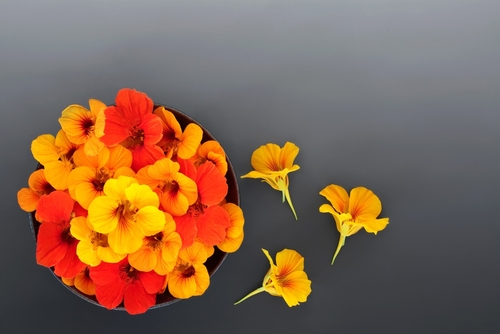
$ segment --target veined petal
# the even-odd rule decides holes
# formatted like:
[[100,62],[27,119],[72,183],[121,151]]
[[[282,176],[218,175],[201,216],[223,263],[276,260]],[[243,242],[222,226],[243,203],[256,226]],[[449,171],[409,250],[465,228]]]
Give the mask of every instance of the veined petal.
[[146,185],[132,184],[125,189],[126,199],[131,203],[133,207],[139,209],[148,206],[152,206],[158,208],[159,204],[159,199],[157,195]]
[[294,250],[285,249],[277,253],[276,258],[276,264],[278,268],[280,278],[281,277],[286,276],[295,271],[304,271],[304,259],[299,253]]
[[168,158],[162,158],[154,163],[153,165],[148,168],[147,172],[150,177],[156,180],[165,180],[173,178],[179,171],[180,165],[176,162],[175,162]]
[[86,153],[84,146],[80,146],[76,151],[73,156],[73,160],[76,166],[86,166],[90,168],[97,169],[104,167],[108,162],[110,156],[110,152],[107,147],[103,148],[99,153],[91,156]]
[[125,88],[119,90],[116,97],[115,102],[118,108],[119,108],[123,111],[123,115],[133,124],[139,124],[141,119],[146,115],[153,113],[153,101],[144,93],[138,91],[134,89]]
[[74,166],[68,161],[53,161],[45,164],[45,175],[48,181],[55,189],[60,190],[66,190],[68,187],[68,178],[70,173]]
[[18,191],[17,196],[18,203],[22,210],[26,211],[27,212],[32,212],[36,210],[37,205],[40,198],[40,195],[35,191],[31,189],[27,188],[23,188]]
[[58,224],[69,224],[71,214],[73,210],[74,204],[74,200],[65,192],[59,191],[55,191],[47,195],[43,195],[40,199],[37,209],[38,218],[39,218],[41,222],[50,222]]
[[78,105],[71,105],[62,111],[62,115],[59,119],[59,122],[62,128],[70,140],[71,141],[76,144],[84,144],[87,140],[91,130],[93,128],[94,122],[93,116],[89,110],[82,106]]
[[[124,117],[123,113],[118,107],[114,106],[110,106],[105,109],[102,116],[97,119],[96,129],[96,133],[99,138],[105,145],[110,146],[114,146],[126,140],[129,136],[129,129],[134,125],[129,118]],[[104,122],[104,130],[102,128]],[[101,131],[103,133],[101,136]]]
[[352,189],[350,193],[349,204],[349,210],[354,220],[361,220],[359,221],[375,219],[380,213],[382,209],[381,202],[377,196],[370,190],[366,188],[362,187],[357,187]]
[[205,209],[204,213],[199,215],[197,222],[198,233],[197,235],[200,240],[206,245],[212,246],[216,245],[220,243],[225,239],[226,233],[226,228],[230,226],[231,222],[227,213],[222,207],[215,205],[209,207]]
[[193,244],[188,247],[184,248],[179,251],[179,259],[192,264],[201,264],[205,263],[208,257],[207,250],[206,252],[206,247],[202,244],[198,242],[194,242]]
[[95,288],[96,288],[95,284],[92,280],[89,275],[88,269],[86,269],[74,277],[74,285],[77,289],[85,294],[90,295],[95,295]]
[[177,155],[183,159],[188,159],[192,157],[196,152],[201,142],[203,135],[203,131],[198,125],[194,123],[189,123],[184,130],[184,131],[180,137],[180,143],[178,147]]
[[54,266],[54,272],[57,276],[70,278],[74,277],[83,270],[87,265],[81,261],[77,255],[76,248],[79,242],[75,239],[71,237],[71,241],[68,244],[68,248],[66,254],[61,261]]
[[143,234],[137,224],[130,222],[125,219],[121,219],[116,228],[108,234],[108,242],[110,246],[115,252],[119,254],[132,253],[138,250],[142,246],[144,234]]
[[[330,202],[337,213],[344,213],[348,212],[349,202],[349,196],[344,188],[337,185],[331,184],[323,189],[319,194],[323,196]],[[322,208],[325,209],[327,208]]]
[[153,113],[159,116],[163,123],[163,136],[166,142],[168,141],[180,138],[182,134],[182,130],[180,125],[173,113],[167,110],[162,106],[155,109]]
[[122,167],[131,167],[133,158],[131,152],[127,149],[120,145],[115,146],[109,149],[109,158],[106,166],[110,171],[114,172],[118,169]]
[[155,234],[161,231],[165,224],[165,217],[164,213],[157,208],[152,206],[147,206],[138,210],[135,216],[135,219],[140,230],[142,234],[147,236]]
[[280,165],[281,169],[287,168],[290,169],[294,166],[293,165],[294,161],[299,152],[299,148],[293,143],[289,142],[286,142],[284,146],[280,151],[279,162],[280,160]]
[[181,173],[177,173],[175,176],[174,181],[177,183],[178,187],[178,192],[185,196],[189,205],[193,204],[197,201],[198,197],[198,188],[196,183],[192,179],[185,175]]
[[196,290],[194,294],[194,296],[198,296],[203,294],[208,288],[210,284],[210,279],[207,268],[202,264],[193,264],[195,271],[195,275],[193,275],[196,283]]
[[216,168],[220,171],[222,175],[226,175],[228,168],[226,157],[223,155],[212,152],[209,152],[207,158],[208,161],[210,161],[215,164]]
[[104,189],[104,193],[108,196],[118,201],[125,202],[127,199],[125,190],[133,184],[137,184],[139,182],[135,178],[126,176],[120,176],[116,179],[109,179],[105,184]]
[[87,223],[87,218],[82,216],[80,216],[72,219],[70,223],[71,227],[70,228],[70,232],[73,237],[81,241],[82,240],[88,240],[92,236],[92,232],[93,232],[89,227]]
[[303,271],[294,271],[289,274],[285,279],[275,286],[277,290],[282,295],[285,301],[289,307],[295,306],[299,304],[299,302],[306,302],[308,296],[311,292],[311,281],[307,278],[307,274]]
[[208,161],[198,167],[198,171],[196,181],[197,185],[201,203],[208,206],[217,204],[221,202],[225,197],[227,195],[228,187],[226,178],[218,171],[213,163]]
[[143,117],[141,122],[139,126],[144,132],[144,145],[154,145],[158,143],[162,137],[163,129],[161,119],[157,115],[153,114],[147,114],[143,116]]
[[31,147],[31,151],[34,157],[40,164],[44,165],[49,162],[59,160],[59,153],[57,148],[55,144],[55,136],[48,134],[38,136],[35,140],[32,141]]
[[61,261],[66,255],[69,245],[63,241],[61,236],[64,229],[63,225],[49,222],[41,224],[37,237],[36,252],[36,260],[38,264],[48,267],[52,267]]
[[145,272],[151,271],[156,267],[158,258],[157,257],[157,253],[149,247],[144,247],[143,245],[140,249],[133,253],[129,254],[128,258],[130,265],[139,270]]
[[243,212],[240,207],[235,204],[231,203],[226,203],[221,206],[228,214],[230,219],[231,225],[227,228],[226,233],[227,237],[235,238],[239,236],[243,232],[243,228],[245,220],[244,219]]
[[58,148],[59,154],[61,156],[66,156],[66,158],[70,158],[71,154],[78,148],[78,145],[71,142],[67,137],[65,132],[64,132],[61,128],[56,135],[55,142],[56,147]]
[[120,217],[117,214],[117,210],[119,206],[119,202],[112,198],[108,196],[101,196],[94,199],[89,206],[88,215],[88,221],[97,232],[106,234],[116,229],[118,225]]
[[90,111],[91,112],[93,117],[96,118],[100,115],[99,114],[104,112],[104,110],[108,107],[104,103],[96,99],[89,99],[89,103]]
[[232,253],[239,249],[243,241],[244,237],[244,233],[242,229],[241,228],[241,233],[240,233],[235,237],[231,237],[233,236],[226,235],[226,237],[221,243],[217,244],[217,247],[222,251],[228,253]]
[[78,244],[76,250],[76,252],[79,258],[82,262],[86,264],[94,267],[100,264],[101,260],[97,253],[97,250],[92,244],[89,240],[81,240]]
[[174,216],[180,216],[185,215],[189,207],[189,203],[186,197],[181,193],[177,191],[169,191],[165,192],[161,195],[161,204],[163,209],[170,214]]
[[279,160],[280,156],[280,148],[277,144],[269,143],[268,144],[261,146],[256,150],[253,153],[251,157],[251,164],[253,168],[257,171],[267,174],[274,171],[278,171],[282,169],[282,167]]
[[176,225],[176,230],[179,234],[182,240],[182,248],[186,248],[193,244],[194,241],[197,234],[196,219],[189,213],[182,216],[174,217]]
[[140,145],[133,149],[132,153],[133,157],[133,160],[131,168],[135,171],[137,171],[143,167],[152,164],[156,161],[163,158],[164,156],[163,150],[159,147],[155,145]]
[[[113,309],[117,307],[123,300],[124,291],[126,283],[120,279],[115,282],[109,283],[104,285],[100,285],[96,283],[96,293],[95,295],[99,304],[100,304],[108,309]],[[96,281],[93,275],[93,271],[91,268],[90,274],[91,278]],[[104,264],[102,263],[95,268],[98,268]]]
[[124,259],[127,255],[128,254],[120,254],[116,253],[109,245],[105,247],[101,246],[97,246],[97,254],[101,260],[106,262],[109,263],[117,263]]
[[165,276],[164,275],[160,275],[152,271],[148,271],[150,272],[138,272],[138,277],[144,286],[145,289],[147,293],[151,294],[155,294],[159,292],[162,288],[165,280]]
[[197,284],[193,274],[191,277],[185,277],[182,272],[174,269],[168,276],[168,284],[167,286],[170,293],[176,298],[185,299],[194,296],[197,290]]

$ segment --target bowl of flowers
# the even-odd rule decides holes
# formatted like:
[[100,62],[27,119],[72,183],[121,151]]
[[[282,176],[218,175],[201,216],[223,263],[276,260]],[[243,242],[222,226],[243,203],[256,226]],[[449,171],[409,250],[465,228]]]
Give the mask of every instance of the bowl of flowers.
[[56,136],[49,134],[40,135],[32,142],[31,151],[38,164],[37,169],[28,177],[28,187],[20,189],[17,196],[20,207],[29,214],[31,228],[36,241],[36,262],[50,269],[57,279],[77,295],[90,302],[108,309],[126,310],[130,314],[145,313],[148,309],[169,305],[179,300],[202,295],[210,285],[210,278],[221,265],[229,253],[236,252],[243,240],[244,215],[239,205],[239,194],[235,172],[223,148],[208,131],[188,115],[167,106],[155,103],[144,93],[131,89],[122,89],[117,94],[114,105],[107,106],[99,100],[89,99],[89,109],[79,105],[70,105],[63,111],[59,120],[61,127]]

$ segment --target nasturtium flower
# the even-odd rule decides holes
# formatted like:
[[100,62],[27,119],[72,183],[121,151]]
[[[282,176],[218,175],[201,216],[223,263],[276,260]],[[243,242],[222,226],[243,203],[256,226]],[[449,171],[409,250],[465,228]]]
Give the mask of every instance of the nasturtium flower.
[[130,167],[132,163],[132,156],[131,152],[120,145],[108,149],[106,146],[97,154],[93,156],[87,156],[81,146],[74,154],[74,162],[77,167],[71,171],[68,177],[68,189],[71,196],[81,204],[84,208],[88,209],[89,205],[95,198],[104,194],[103,189],[107,180],[111,178],[116,178],[121,175],[130,176],[132,177],[136,175]]
[[140,314],[145,312],[156,303],[156,295],[162,288],[165,280],[165,276],[160,275],[153,271],[147,272],[140,271],[130,265],[127,258],[119,262],[111,264],[103,262],[98,266],[90,268],[90,276],[96,285],[96,297],[99,303],[108,309],[112,309],[118,306],[123,301],[126,311],[131,314]]
[[139,185],[137,180],[131,177],[123,176],[119,176],[118,179],[109,179],[104,186],[104,195],[95,198],[89,206],[88,215],[88,220],[93,230],[102,234],[107,234],[110,247],[118,254],[122,254],[135,252],[142,246],[144,237],[153,235],[160,232],[164,228],[165,222],[165,216],[163,212],[158,209],[159,203],[158,196],[146,185]]
[[299,152],[299,148],[294,144],[287,141],[282,149],[277,144],[269,143],[260,147],[253,152],[251,159],[251,165],[253,166],[254,170],[240,177],[243,178],[259,178],[263,179],[262,182],[266,182],[274,189],[282,192],[282,201],[287,201],[296,219],[298,219],[291,200],[288,187],[289,185],[289,181],[288,174],[297,170],[300,168],[298,165],[294,164],[294,160]]
[[203,294],[209,286],[210,282],[210,278],[207,269],[203,263],[207,260],[207,255],[205,246],[199,243],[195,242],[190,247],[180,250],[177,262],[173,270],[168,277],[168,291],[176,298],[185,299],[194,296],[198,296]]
[[180,216],[186,213],[190,205],[194,204],[198,197],[197,185],[194,180],[179,172],[180,167],[179,163],[173,161],[169,158],[165,158],[157,161],[152,165],[146,166],[139,170],[137,177],[140,183],[149,185],[159,196],[161,205],[164,210],[174,216]]
[[226,234],[226,230],[231,224],[228,213],[219,205],[224,199],[227,194],[228,188],[227,181],[212,162],[207,161],[197,168],[193,177],[197,185],[198,193],[198,200],[194,204],[190,206],[186,214],[182,216],[174,217],[177,227],[177,231],[182,238],[183,248],[190,246],[197,236],[205,245],[212,246],[217,245],[223,241]]
[[241,245],[243,241],[244,235],[243,227],[244,225],[244,219],[243,212],[240,207],[235,204],[231,203],[226,203],[220,206],[228,212],[231,224],[226,230],[226,234],[225,238],[221,243],[217,244],[217,247],[224,252],[229,253],[235,252]]
[[223,175],[226,175],[228,168],[225,151],[224,150],[218,141],[212,140],[208,140],[199,146],[194,156],[189,160],[195,165],[193,166],[198,167],[207,161],[211,161]]
[[166,157],[171,158],[175,160],[177,156],[182,159],[189,159],[194,155],[201,142],[203,135],[203,131],[200,126],[194,123],[189,123],[183,131],[174,114],[163,107],[159,107],[154,110],[154,114],[158,115],[161,118],[163,126],[163,138],[156,144],[163,149]]
[[92,230],[92,226],[87,222],[87,217],[79,216],[81,217],[76,217],[71,220],[71,227],[70,231],[73,237],[79,240],[76,250],[76,252],[81,261],[90,266],[97,266],[103,261],[110,263],[117,263],[127,256],[124,254],[117,254],[109,245],[107,235]]
[[276,258],[276,266],[267,250],[262,249],[270,263],[270,268],[264,278],[262,287],[255,290],[234,304],[236,305],[254,295],[264,291],[274,296],[282,296],[289,307],[299,305],[300,302],[306,302],[308,296],[311,292],[311,282],[304,270],[304,259],[299,253],[294,250],[289,249],[285,249],[277,253]]
[[45,177],[45,173],[44,169],[40,169],[33,172],[30,176],[28,180],[28,188],[23,188],[18,191],[17,196],[18,202],[21,208],[22,209],[27,212],[31,212],[35,211],[39,201],[42,195],[46,195],[50,193],[55,190],[48,182]]
[[37,209],[37,213],[41,223],[37,236],[36,259],[38,264],[48,267],[54,267],[54,273],[59,276],[69,278],[76,276],[86,265],[77,257],[76,250],[78,240],[73,237],[70,232],[70,221],[72,217],[75,202],[71,198],[66,192],[59,191],[55,191],[47,195],[43,195],[40,199]]
[[65,132],[68,138],[71,142],[79,145],[83,144],[84,146],[85,153],[90,156],[96,155],[105,145],[97,137],[95,131],[95,124],[99,114],[103,112],[106,106],[103,102],[94,99],[89,100],[90,111],[81,105],[71,105],[62,111],[62,114],[59,120],[61,127]]
[[61,277],[62,282],[69,286],[73,286],[81,292],[87,295],[91,296],[95,295],[95,284],[91,278],[90,279],[90,274],[89,267],[85,267],[85,269],[83,270],[73,278],[69,278]]
[[130,254],[128,258],[131,265],[138,270],[147,272],[153,270],[161,275],[167,275],[175,266],[179,251],[182,245],[181,239],[179,235],[175,230],[175,223],[171,215],[167,213],[165,213],[166,224],[162,231],[152,236],[147,236],[143,238],[143,244],[141,248],[135,252]]
[[70,142],[63,130],[60,130],[55,137],[49,134],[41,135],[34,140],[31,145],[31,150],[34,157],[40,164],[44,166],[46,179],[56,190],[66,190],[68,187],[68,178],[69,174],[74,167],[73,156],[79,145]]
[[104,133],[99,139],[108,146],[114,146],[120,144],[129,149],[133,155],[132,169],[137,172],[140,168],[153,163],[164,156],[163,151],[157,144],[162,137],[163,128],[161,119],[157,115],[153,114],[153,101],[144,93],[131,89],[121,89],[118,93],[115,100],[116,106],[109,106],[104,111],[104,128],[95,130]]
[[331,204],[324,204],[320,206],[319,211],[323,213],[331,213],[335,220],[337,229],[340,233],[338,245],[332,260],[333,264],[341,248],[344,246],[346,237],[350,236],[358,232],[362,227],[367,232],[376,234],[380,231],[384,229],[389,222],[389,218],[385,218],[377,219],[382,209],[381,201],[372,191],[364,187],[357,187],[351,190],[350,196],[345,189],[337,185],[331,184],[323,189],[319,194],[326,198]]

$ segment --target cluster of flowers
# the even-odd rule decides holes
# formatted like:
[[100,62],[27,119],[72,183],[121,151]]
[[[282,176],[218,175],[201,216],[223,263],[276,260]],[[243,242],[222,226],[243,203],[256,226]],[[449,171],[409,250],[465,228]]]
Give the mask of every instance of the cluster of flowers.
[[37,235],[36,258],[38,264],[54,268],[54,273],[68,285],[73,285],[86,295],[95,295],[97,301],[106,308],[113,309],[122,303],[130,314],[142,313],[155,304],[157,295],[168,291],[174,298],[187,298],[203,294],[209,286],[209,275],[205,263],[216,247],[227,253],[236,251],[242,244],[244,219],[242,209],[235,203],[227,202],[228,186],[226,176],[228,165],[225,152],[216,140],[203,140],[203,131],[196,123],[190,123],[183,129],[173,113],[163,107],[154,108],[153,102],[146,94],[130,89],[123,89],[118,92],[114,106],[108,106],[97,100],[89,100],[90,110],[78,105],[72,105],[65,109],[59,119],[61,129],[55,137],[49,134],[41,135],[32,142],[31,148],[34,158],[44,167],[37,170],[28,178],[29,187],[18,191],[18,203],[24,211],[35,212],[36,220],[41,223]]

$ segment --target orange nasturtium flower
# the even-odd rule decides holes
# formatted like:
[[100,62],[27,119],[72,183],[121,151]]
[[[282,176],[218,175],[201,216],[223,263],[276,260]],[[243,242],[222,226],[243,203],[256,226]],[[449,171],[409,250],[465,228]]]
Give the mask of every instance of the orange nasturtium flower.
[[212,140],[208,140],[199,146],[197,150],[195,155],[192,156],[190,160],[194,165],[196,167],[198,167],[207,161],[211,161],[223,175],[226,175],[228,168],[225,151],[224,150],[218,141]]
[[176,298],[185,299],[194,296],[198,296],[203,294],[209,286],[210,282],[210,278],[207,269],[203,263],[207,260],[207,255],[205,246],[201,243],[195,242],[190,247],[180,250],[176,264],[173,271],[168,276],[168,291]]
[[158,115],[161,118],[163,126],[163,138],[156,144],[164,150],[166,157],[175,159],[177,156],[182,159],[189,159],[195,154],[197,149],[201,142],[203,135],[203,131],[201,127],[194,123],[189,123],[183,131],[182,131],[181,127],[174,114],[163,107],[159,107],[154,110],[154,114]]
[[56,190],[66,190],[68,187],[68,178],[69,174],[74,167],[73,160],[73,154],[79,146],[71,142],[70,142],[63,130],[60,130],[55,137],[49,134],[40,135],[31,143],[31,150],[34,157],[40,164],[44,166],[46,179]]
[[243,212],[240,207],[235,204],[231,203],[226,203],[220,206],[228,212],[231,224],[226,230],[226,234],[225,238],[221,243],[217,244],[217,247],[224,252],[229,253],[235,252],[241,245],[243,241],[244,236],[244,232],[243,228],[244,224],[244,219]]
[[311,292],[311,282],[304,270],[304,259],[299,253],[294,250],[289,249],[285,249],[277,253],[276,258],[276,266],[267,250],[262,249],[270,263],[270,268],[263,280],[263,286],[255,290],[234,304],[236,305],[254,295],[265,291],[274,296],[282,296],[289,307],[299,305],[300,302],[306,302],[308,296]]
[[63,283],[69,286],[73,286],[85,294],[90,296],[95,295],[95,291],[96,285],[90,277],[90,272],[88,266],[73,278],[69,278],[61,277]]
[[252,171],[245,175],[241,176],[241,178],[263,178],[262,182],[266,182],[274,189],[282,192],[282,200],[288,202],[296,220],[297,216],[291,200],[288,188],[289,182],[288,173],[298,170],[300,167],[293,162],[299,152],[299,148],[294,144],[287,141],[282,149],[277,144],[269,143],[260,147],[253,152],[251,159],[251,164],[255,170]]
[[346,237],[350,236],[358,232],[362,227],[367,232],[376,234],[380,231],[384,229],[389,222],[389,218],[376,219],[381,212],[382,208],[380,199],[369,189],[362,187],[357,187],[351,190],[350,195],[348,195],[346,190],[340,186],[332,184],[323,189],[319,194],[326,198],[331,204],[324,204],[320,206],[319,211],[323,213],[328,213],[332,214],[335,220],[337,229],[340,233],[339,242],[331,263],[332,265],[340,250],[344,245]]
[[35,211],[41,196],[48,194],[55,190],[48,182],[45,177],[45,173],[44,169],[39,169],[32,173],[29,178],[28,183],[29,188],[23,188],[19,190],[17,196],[19,205],[23,210],[27,212],[31,212]]
[[146,185],[139,185],[137,180],[131,177],[123,176],[119,176],[118,179],[109,179],[104,186],[104,195],[95,198],[89,206],[88,213],[88,221],[95,231],[108,236],[108,242],[113,251],[119,254],[131,253],[136,251],[142,246],[144,237],[153,235],[160,232],[164,228],[165,222],[165,213],[158,209],[159,203],[158,196]]
[[100,113],[102,113],[107,106],[99,100],[91,99],[89,101],[90,111],[81,105],[71,105],[62,111],[62,114],[59,120],[61,127],[65,132],[68,138],[71,142],[79,145],[83,143],[86,154],[92,156],[97,154],[105,145],[97,138],[95,131],[95,124]]
[[131,152],[120,145],[108,149],[106,146],[97,154],[93,156],[89,156],[84,153],[83,147],[81,147],[74,153],[74,162],[77,167],[71,171],[68,177],[68,188],[70,195],[86,209],[95,198],[104,194],[103,189],[107,180],[111,178],[116,178],[121,175],[130,176],[132,177],[136,175],[130,167],[132,163],[132,156]]

